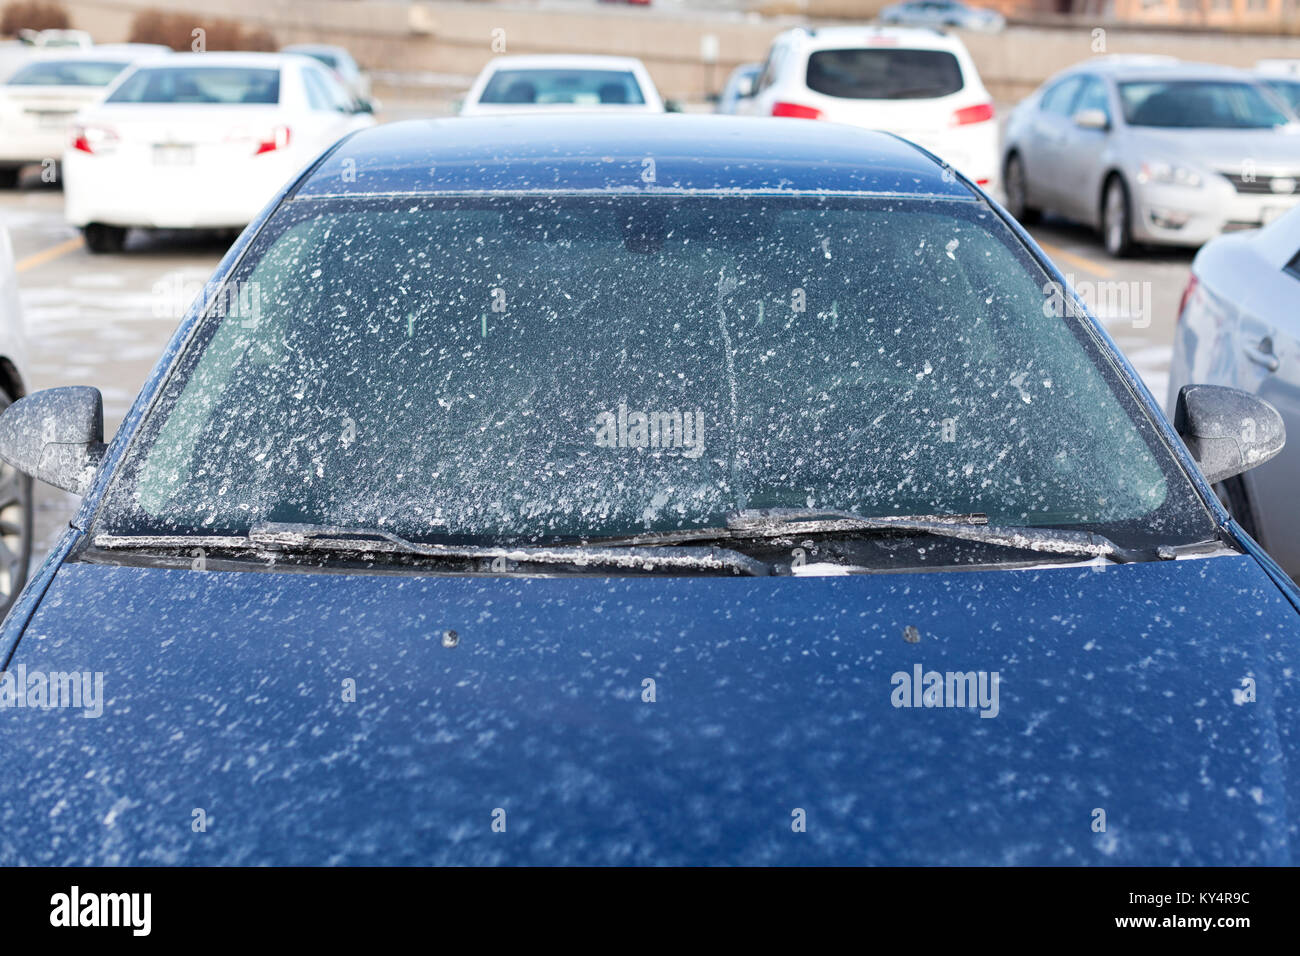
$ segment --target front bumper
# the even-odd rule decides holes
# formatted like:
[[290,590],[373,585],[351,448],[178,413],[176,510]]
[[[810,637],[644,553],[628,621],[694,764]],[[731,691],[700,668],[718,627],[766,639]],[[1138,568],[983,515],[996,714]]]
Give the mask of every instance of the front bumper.
[[1255,228],[1266,225],[1300,203],[1300,192],[1288,194],[1241,193],[1226,179],[1215,176],[1196,188],[1155,183],[1132,184],[1132,231],[1135,239],[1145,243],[1186,246],[1199,246],[1224,232]]

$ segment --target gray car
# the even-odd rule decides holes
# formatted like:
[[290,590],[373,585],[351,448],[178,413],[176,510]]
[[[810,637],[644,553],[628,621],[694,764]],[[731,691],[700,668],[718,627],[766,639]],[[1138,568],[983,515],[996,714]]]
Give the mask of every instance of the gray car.
[[[1278,408],[1290,433],[1300,433],[1300,207],[1264,229],[1219,238],[1203,246],[1193,262],[1191,278],[1182,303],[1176,329],[1167,408],[1174,409],[1179,390],[1185,384],[1209,384],[1235,387],[1251,392]],[[1300,517],[1296,489],[1300,481],[1300,443],[1292,442],[1274,459],[1249,472],[1225,481],[1215,488],[1243,527],[1260,542],[1292,577],[1300,581]],[[1248,419],[1241,423],[1241,437],[1247,437],[1255,424]]]
[[986,32],[998,32],[1005,26],[1005,17],[996,11],[970,6],[957,0],[910,0],[906,2],[884,7],[877,16],[880,23],[892,25],[944,28],[949,27]]
[[1196,247],[1223,232],[1261,227],[1300,203],[1300,125],[1280,100],[1260,86],[1257,76],[1235,69],[1156,58],[1103,57],[1059,73],[1012,111],[1004,134],[1003,171],[1009,210],[1022,221],[1031,221],[1045,209],[1100,229],[1107,251],[1115,257],[1127,256],[1138,243]]

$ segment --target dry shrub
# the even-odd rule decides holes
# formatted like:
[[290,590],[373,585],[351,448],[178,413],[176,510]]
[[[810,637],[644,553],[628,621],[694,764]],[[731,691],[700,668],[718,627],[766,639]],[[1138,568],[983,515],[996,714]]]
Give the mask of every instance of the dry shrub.
[[0,16],[0,35],[14,36],[22,29],[40,30],[47,29],[69,29],[70,19],[65,9],[60,5],[42,0],[16,0],[5,5]]
[[133,18],[129,40],[133,42],[161,44],[182,52],[194,50],[197,41],[194,30],[202,30],[203,49],[207,51],[273,51],[278,48],[274,36],[264,28],[248,28],[236,21],[225,19],[207,19],[180,13],[168,13],[151,9],[139,13]]

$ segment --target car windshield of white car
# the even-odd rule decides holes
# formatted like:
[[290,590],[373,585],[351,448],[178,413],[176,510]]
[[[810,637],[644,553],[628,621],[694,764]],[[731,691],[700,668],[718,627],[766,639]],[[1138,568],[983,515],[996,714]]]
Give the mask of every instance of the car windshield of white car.
[[964,84],[960,65],[952,53],[940,50],[888,48],[856,48],[815,51],[808,60],[806,83],[811,90],[828,96],[856,99],[896,99],[941,97],[961,91]]
[[129,63],[121,61],[96,61],[76,60],[56,61],[34,62],[19,70],[7,80],[6,85],[15,86],[71,86],[102,87],[110,83]]
[[999,217],[977,202],[753,197],[600,198],[535,196],[506,198],[303,199],[282,205],[218,293],[136,436],[97,520],[97,531],[120,534],[242,534],[262,520],[385,529],[415,540],[548,541],[716,526],[738,508],[831,508],[872,516],[983,513],[993,525],[1086,527],[1127,543],[1192,542],[1213,535],[1211,519],[1155,427],[1081,320]]
[[143,68],[125,79],[123,83],[106,98],[107,103],[177,104],[275,104],[279,102],[280,73],[279,69],[204,66],[200,67]]
[[1260,90],[1250,83],[1194,80],[1151,80],[1119,83],[1119,91],[1126,122],[1133,126],[1171,128],[1234,129],[1266,129],[1287,124],[1291,119]]
[[487,83],[478,101],[483,104],[502,105],[511,104],[642,105],[645,101],[635,75],[629,71],[574,69],[512,69],[497,71]]
[[1300,116],[1300,80],[1271,79],[1265,81],[1265,85],[1283,100],[1286,105],[1298,116]]

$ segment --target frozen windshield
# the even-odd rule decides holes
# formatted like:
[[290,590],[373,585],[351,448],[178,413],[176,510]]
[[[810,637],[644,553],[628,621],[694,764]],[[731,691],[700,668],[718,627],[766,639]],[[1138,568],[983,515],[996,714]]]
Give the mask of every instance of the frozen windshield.
[[868,515],[984,512],[997,523],[1094,527],[1131,540],[1203,538],[1213,530],[1190,485],[1078,320],[1070,317],[1014,236],[984,205],[962,201],[715,197],[644,198],[515,197],[464,199],[304,200],[284,205],[264,229],[197,331],[136,438],[98,521],[109,532],[241,534],[259,520],[381,528],[420,540],[546,541],[716,525],[737,508],[808,507],[849,509]]

